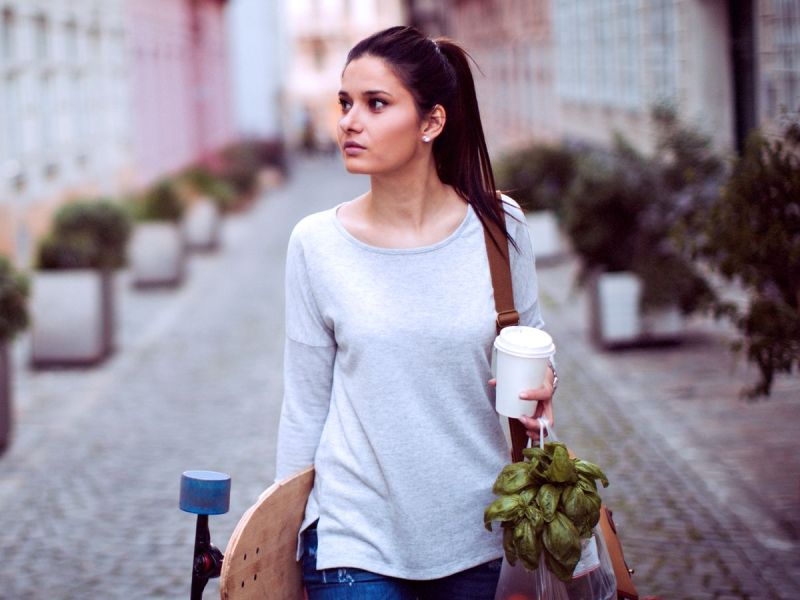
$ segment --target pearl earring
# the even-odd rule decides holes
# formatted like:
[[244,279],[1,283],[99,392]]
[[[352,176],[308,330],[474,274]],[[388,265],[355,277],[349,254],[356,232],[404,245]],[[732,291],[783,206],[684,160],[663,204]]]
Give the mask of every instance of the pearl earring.
[[422,141],[425,143],[429,143],[431,140],[432,139],[428,136],[426,135],[422,137]]

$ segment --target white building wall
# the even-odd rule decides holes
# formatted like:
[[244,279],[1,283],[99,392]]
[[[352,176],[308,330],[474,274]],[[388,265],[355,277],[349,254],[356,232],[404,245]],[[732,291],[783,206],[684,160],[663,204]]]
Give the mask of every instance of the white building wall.
[[117,189],[131,167],[127,66],[122,5],[122,0],[74,0],[68,3],[56,0],[0,0],[0,172],[0,252],[15,255],[19,263],[25,263],[31,256],[33,239],[42,233],[53,206],[65,197],[86,192],[109,193]]
[[234,82],[233,94],[238,134],[247,137],[272,138],[283,137],[282,107],[285,84],[286,43],[285,20],[283,16],[284,6],[280,0],[233,0],[229,9],[229,38],[231,42],[231,60]]
[[402,0],[288,0],[284,3],[289,52],[286,102],[284,116],[289,143],[296,145],[300,143],[306,123],[310,119],[318,147],[326,147],[333,143],[338,115],[337,94],[341,73],[348,50],[361,39],[382,29],[407,22]]
[[562,135],[603,144],[609,143],[615,131],[623,131],[633,144],[643,150],[649,150],[654,140],[650,112],[655,105],[664,104],[674,107],[683,121],[711,136],[718,148],[727,150],[733,147],[734,127],[733,84],[726,0],[600,0],[591,3],[578,0],[560,0],[553,3],[557,63],[556,78]]

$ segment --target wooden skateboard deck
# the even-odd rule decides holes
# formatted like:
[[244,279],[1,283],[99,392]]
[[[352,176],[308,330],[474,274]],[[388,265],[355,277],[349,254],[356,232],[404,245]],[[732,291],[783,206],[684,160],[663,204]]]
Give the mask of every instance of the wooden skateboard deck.
[[297,535],[304,516],[308,496],[313,486],[314,470],[313,466],[272,485],[251,508],[243,515],[232,534],[225,552],[221,574],[220,591],[222,600],[249,600],[253,599],[304,600],[304,593],[300,563],[296,561]]

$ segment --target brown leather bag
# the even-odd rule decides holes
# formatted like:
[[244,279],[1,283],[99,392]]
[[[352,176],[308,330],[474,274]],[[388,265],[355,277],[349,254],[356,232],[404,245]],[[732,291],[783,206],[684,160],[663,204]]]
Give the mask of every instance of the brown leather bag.
[[[496,328],[498,333],[502,328],[519,324],[519,315],[514,306],[512,278],[509,255],[509,246],[504,233],[496,223],[483,219],[484,231],[497,315]],[[601,510],[600,526],[613,567],[617,585],[617,598],[625,600],[638,600],[639,596],[631,578],[633,571],[629,569],[625,561],[621,543],[609,510],[604,505]],[[527,446],[527,431],[518,419],[508,418],[512,445],[511,456],[513,463],[523,460],[522,450]]]

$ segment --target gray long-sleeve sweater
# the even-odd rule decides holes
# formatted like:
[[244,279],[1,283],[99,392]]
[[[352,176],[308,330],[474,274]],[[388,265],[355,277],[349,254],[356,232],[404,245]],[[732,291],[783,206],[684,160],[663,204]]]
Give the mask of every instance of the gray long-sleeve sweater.
[[[284,397],[279,429],[276,477],[280,479],[313,463],[317,472],[301,531],[319,518],[317,568],[355,567],[390,576],[422,580],[442,577],[502,556],[501,532],[488,533],[483,526],[483,510],[493,500],[492,483],[508,459],[508,449],[494,406],[494,392],[489,386],[492,342],[495,336],[495,307],[482,226],[470,206],[462,223],[450,236],[434,245],[411,249],[387,249],[367,245],[349,234],[336,217],[336,208],[308,216],[295,227],[289,243],[286,273],[286,329]],[[542,327],[531,242],[523,214],[509,198],[507,225],[520,250],[511,249],[515,304],[523,324]]]

